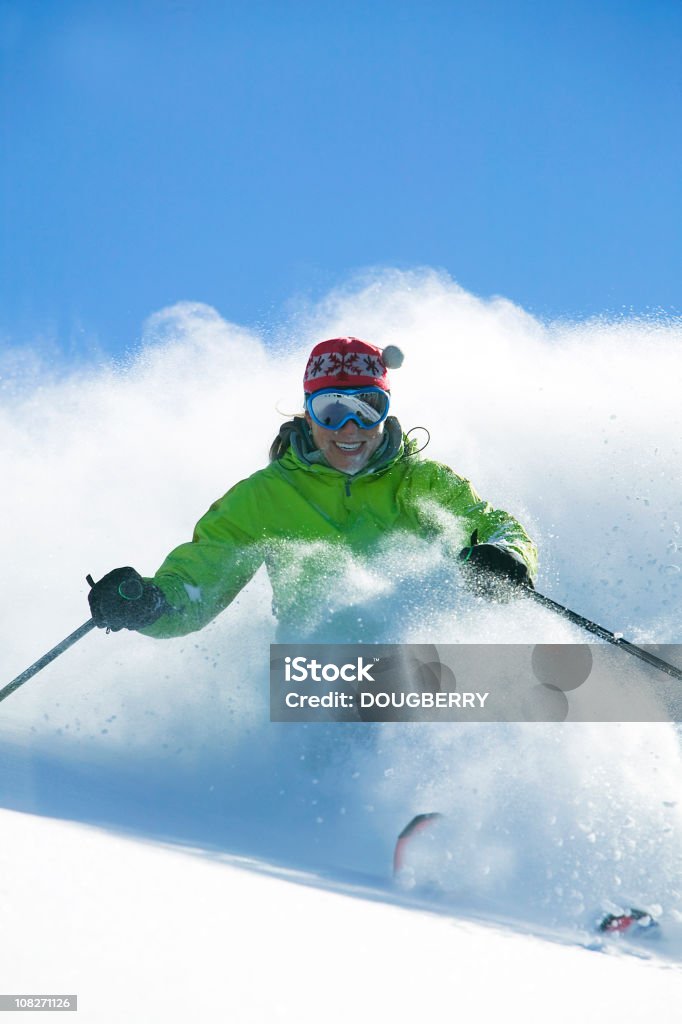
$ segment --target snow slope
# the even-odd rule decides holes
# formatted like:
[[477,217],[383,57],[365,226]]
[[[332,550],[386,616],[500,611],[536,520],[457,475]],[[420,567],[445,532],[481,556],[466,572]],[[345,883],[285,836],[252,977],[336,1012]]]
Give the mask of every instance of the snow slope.
[[[220,979],[223,960],[234,961],[235,1019],[292,1020],[296,990],[311,1015],[317,998],[327,1015],[347,1010],[358,987],[340,980],[338,961],[391,1016],[432,998],[442,1017],[453,1006],[452,971],[472,999],[490,1000],[479,1020],[492,1020],[505,1003],[507,1019],[527,1020],[526,1004],[538,1012],[552,980],[555,1013],[605,1007],[608,992],[624,1022],[643,1020],[639,1007],[671,1003],[676,971],[575,949],[568,942],[607,900],[656,906],[668,937],[667,955],[682,959],[677,933],[682,917],[682,762],[677,725],[670,723],[489,723],[464,727],[425,725],[272,725],[268,717],[268,654],[275,632],[267,581],[261,573],[226,613],[199,635],[160,643],[135,635],[93,633],[0,706],[0,827],[5,909],[24,941],[5,930],[6,991],[70,981],[50,973],[69,950],[79,994],[92,993],[100,1014],[108,959],[121,957],[118,999],[148,974],[180,986],[178,965],[192,942],[212,946],[210,979]],[[640,643],[677,644],[682,603],[680,325],[663,319],[544,325],[504,300],[480,301],[437,273],[381,274],[306,311],[266,338],[238,328],[206,307],[185,303],[151,318],[141,352],[125,366],[94,365],[59,370],[34,353],[5,353],[1,362],[0,467],[4,488],[0,546],[5,584],[0,593],[3,683],[87,618],[85,575],[129,563],[150,574],[174,544],[189,537],[196,518],[233,483],[261,465],[281,417],[299,406],[301,369],[312,342],[344,332],[401,345],[407,356],[393,383],[394,406],[405,428],[426,423],[433,437],[427,453],[468,476],[486,497],[518,514],[539,542],[542,590]],[[580,631],[528,602],[485,608],[460,593],[437,549],[388,543],[377,565],[336,562],[334,599],[349,621],[382,639],[439,642],[583,643]],[[348,893],[387,876],[394,838],[412,813],[441,810],[452,825],[437,879],[461,924],[412,908],[405,894],[348,900]],[[306,979],[282,974],[294,953],[290,929],[299,922],[319,972]],[[59,913],[28,935],[43,902],[42,877],[53,898],[72,901],[74,918]],[[355,956],[373,937],[386,948],[385,976]],[[98,901],[111,923],[112,943],[99,958]],[[8,810],[99,826],[111,835],[11,814]],[[208,876],[218,905],[241,907],[237,930],[226,908],[214,928]],[[402,965],[423,951],[429,987]],[[268,972],[275,971],[286,994],[278,1011]],[[638,686],[637,668],[624,664],[620,686]],[[260,959],[238,937],[257,929]],[[24,974],[32,950],[41,977]],[[246,998],[252,959],[260,979]],[[258,870],[234,874],[240,856]],[[401,1001],[381,1003],[399,982]],[[162,895],[153,878],[173,878]],[[517,975],[519,999],[504,982]],[[676,684],[660,680],[662,698]]]
[[119,1024],[122,1020],[146,1024],[228,1020],[245,1024],[374,1021],[514,1021],[565,1024],[608,1020],[678,1022],[682,1005],[682,976],[679,970],[626,956],[607,956],[498,927],[443,917],[382,902],[380,892],[369,901],[351,884],[330,886],[326,879],[232,857],[206,855],[205,851],[179,851],[81,826],[4,811],[0,814],[3,926],[0,936],[0,957],[3,992],[77,994],[78,1020],[86,1024]]

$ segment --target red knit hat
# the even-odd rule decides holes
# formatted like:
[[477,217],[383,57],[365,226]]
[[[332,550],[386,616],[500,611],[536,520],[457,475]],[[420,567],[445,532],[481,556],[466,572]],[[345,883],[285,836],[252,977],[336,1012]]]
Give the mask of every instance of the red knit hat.
[[331,339],[318,343],[311,352],[304,375],[304,392],[309,393],[328,388],[378,387],[386,391],[390,390],[387,369],[397,368],[402,364],[403,355],[400,349],[392,345],[382,350],[374,345],[353,337]]

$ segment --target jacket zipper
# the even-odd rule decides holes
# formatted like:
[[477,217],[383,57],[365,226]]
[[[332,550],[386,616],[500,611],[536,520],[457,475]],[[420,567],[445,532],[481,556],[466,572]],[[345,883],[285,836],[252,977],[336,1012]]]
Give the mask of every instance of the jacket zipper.
[[350,497],[351,495],[351,484],[350,479],[346,478],[345,483],[345,491],[346,497]]

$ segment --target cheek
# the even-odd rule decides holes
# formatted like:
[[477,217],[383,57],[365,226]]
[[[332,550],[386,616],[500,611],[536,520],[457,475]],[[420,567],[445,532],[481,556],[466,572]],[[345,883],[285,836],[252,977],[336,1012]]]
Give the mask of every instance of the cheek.
[[325,440],[323,431],[307,416],[306,420],[310,429],[314,444],[315,444],[318,449],[322,449]]
[[331,432],[327,432],[320,428],[313,431],[313,439],[318,449],[325,450],[333,441],[333,435]]

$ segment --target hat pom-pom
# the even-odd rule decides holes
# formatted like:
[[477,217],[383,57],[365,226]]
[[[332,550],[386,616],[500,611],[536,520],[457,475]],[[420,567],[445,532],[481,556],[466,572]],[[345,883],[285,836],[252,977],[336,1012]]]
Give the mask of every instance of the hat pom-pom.
[[396,369],[400,367],[404,360],[404,355],[401,349],[395,345],[390,345],[382,350],[382,359],[387,369]]

